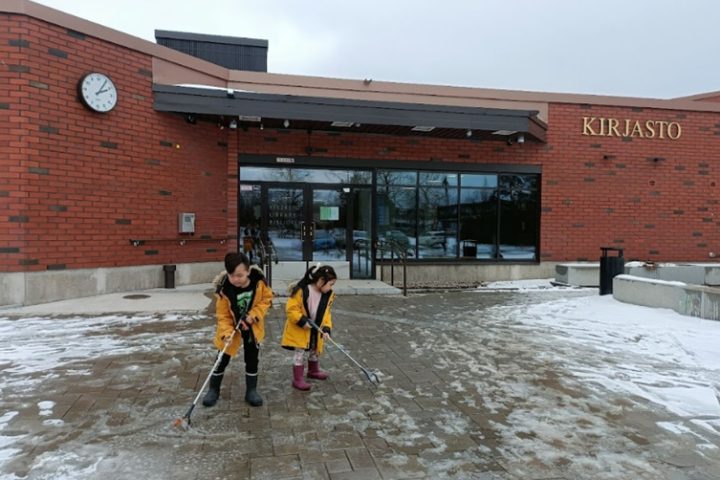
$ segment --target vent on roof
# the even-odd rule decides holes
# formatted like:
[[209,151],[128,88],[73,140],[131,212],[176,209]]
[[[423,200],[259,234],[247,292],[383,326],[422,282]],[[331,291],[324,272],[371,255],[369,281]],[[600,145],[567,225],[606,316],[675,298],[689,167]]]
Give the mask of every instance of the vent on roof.
[[183,32],[155,30],[156,43],[231,69],[263,72],[267,72],[267,58],[268,40],[199,34]]

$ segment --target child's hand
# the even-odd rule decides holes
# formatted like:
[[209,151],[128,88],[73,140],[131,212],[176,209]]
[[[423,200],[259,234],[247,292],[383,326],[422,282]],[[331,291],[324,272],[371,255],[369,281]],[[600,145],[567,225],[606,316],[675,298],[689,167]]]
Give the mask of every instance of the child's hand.
[[330,338],[330,334],[327,332],[323,332],[323,336],[322,334],[323,340],[328,340]]
[[312,327],[309,322],[307,323],[305,323],[303,327],[305,329],[311,329]]

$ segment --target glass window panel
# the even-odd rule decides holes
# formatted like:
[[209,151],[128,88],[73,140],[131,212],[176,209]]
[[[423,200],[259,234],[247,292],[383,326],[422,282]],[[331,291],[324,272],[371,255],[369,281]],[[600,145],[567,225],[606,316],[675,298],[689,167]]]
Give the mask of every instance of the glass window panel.
[[500,203],[500,228],[499,249],[500,258],[508,260],[537,260],[539,209],[538,175],[518,175],[500,175],[499,197]]
[[497,232],[497,189],[462,188],[461,192],[459,210],[460,208],[460,256],[466,258],[496,258],[497,254],[496,248]]
[[417,172],[411,171],[402,171],[380,170],[377,173],[377,181],[378,185],[385,185],[389,186],[398,185],[416,185],[417,181]]
[[258,240],[260,239],[261,217],[261,192],[260,185],[243,185],[240,187],[238,220],[240,236],[239,248],[250,257],[251,261],[258,261],[258,259],[254,258]]
[[359,170],[306,169],[300,168],[244,167],[240,167],[240,180],[244,182],[251,181],[289,182],[342,184],[370,184],[372,179],[371,172]]
[[448,186],[443,188],[429,187],[423,187],[419,188],[418,233],[418,258],[457,258],[457,188]]
[[313,220],[315,227],[312,243],[314,261],[346,261],[347,214],[346,209],[347,203],[346,194],[338,190],[314,189],[313,194]]
[[497,187],[498,181],[497,175],[487,174],[461,174],[461,187],[477,187],[492,188]]
[[385,241],[392,242],[408,251],[408,256],[414,256],[415,248],[416,212],[416,187],[379,187],[377,198],[377,226],[379,239]]
[[268,192],[268,216],[267,220],[268,230],[268,235],[273,245],[279,261],[303,261],[303,247],[301,226],[305,219],[303,212],[304,200],[304,193],[302,189],[270,188]]
[[457,187],[458,177],[458,173],[432,172],[419,172],[419,179],[420,185],[434,186],[439,187]]

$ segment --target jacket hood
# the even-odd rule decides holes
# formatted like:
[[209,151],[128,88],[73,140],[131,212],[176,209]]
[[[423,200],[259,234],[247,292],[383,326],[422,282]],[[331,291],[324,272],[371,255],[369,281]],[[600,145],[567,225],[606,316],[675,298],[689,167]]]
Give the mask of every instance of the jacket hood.
[[[228,271],[222,270],[219,274],[215,276],[212,282],[215,288],[215,293],[219,294],[227,281],[228,277]],[[256,283],[261,280],[264,281],[265,279],[264,275],[262,271],[258,266],[254,264],[250,266],[249,272],[249,276],[252,283]]]

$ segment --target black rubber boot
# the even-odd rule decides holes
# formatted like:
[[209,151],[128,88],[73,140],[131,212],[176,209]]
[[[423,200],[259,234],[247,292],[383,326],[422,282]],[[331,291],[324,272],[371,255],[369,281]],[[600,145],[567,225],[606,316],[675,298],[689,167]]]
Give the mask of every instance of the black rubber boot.
[[258,377],[257,375],[246,375],[246,391],[245,400],[252,406],[261,406],[263,403],[263,399],[256,390]]
[[224,375],[213,375],[210,380],[209,387],[208,391],[203,399],[202,404],[206,407],[210,407],[214,406],[217,402],[219,397],[220,386],[222,382]]

